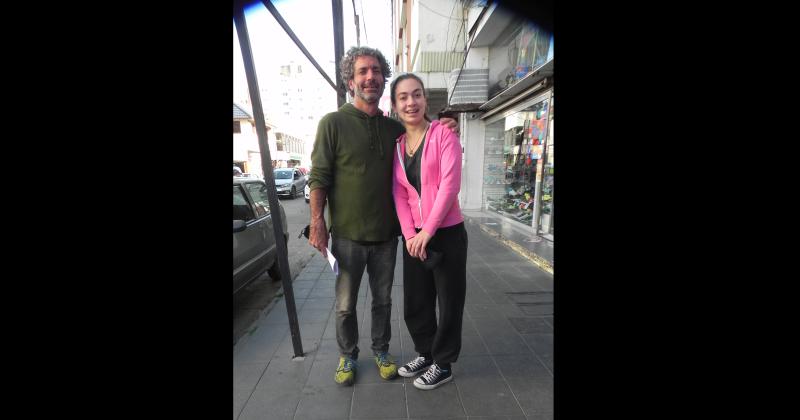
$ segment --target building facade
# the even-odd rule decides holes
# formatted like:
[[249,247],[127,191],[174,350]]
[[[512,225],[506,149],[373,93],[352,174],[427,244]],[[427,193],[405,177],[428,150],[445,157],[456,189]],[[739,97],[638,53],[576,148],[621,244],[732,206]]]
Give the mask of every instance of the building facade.
[[[244,105],[239,105],[233,102],[233,163],[244,173],[250,173],[263,178],[263,173],[261,161],[261,155],[255,126],[255,122],[249,110]],[[267,134],[269,141],[270,154],[274,156],[275,150],[275,141],[271,138],[270,131],[274,127],[267,123]]]
[[290,167],[303,166],[306,159],[306,141],[300,138],[280,131],[276,131],[275,136],[276,147],[277,153],[273,156],[275,163],[274,167]]
[[[278,64],[266,67],[271,77],[263,78],[266,82],[259,86],[261,99],[267,124],[275,128],[276,138],[279,132],[283,145],[278,150],[279,164],[287,166],[295,166],[310,167],[310,156],[319,120],[326,114],[336,110],[336,97],[330,94],[330,86],[315,68],[292,61],[282,64]],[[237,102],[245,106],[250,106],[249,96],[240,98]],[[331,67],[334,63],[328,63]]]
[[[407,1],[397,2],[396,19],[398,50],[395,62],[427,75],[426,88],[437,87],[436,80],[446,80],[446,111],[459,114],[463,152],[462,186],[459,198],[462,209],[497,218],[542,240],[554,241],[554,91],[554,36],[526,17],[505,10],[495,2],[442,0]],[[451,31],[445,33],[447,50],[435,55],[436,46],[423,56],[427,39],[437,40],[447,22],[461,25],[462,40]],[[461,44],[460,59],[447,61],[445,53],[456,53]]]
[[[262,169],[261,156],[254,119],[246,106],[233,103],[233,163],[244,173],[249,173],[263,178],[264,174]],[[306,146],[304,139],[285,133],[267,120],[266,125],[272,168],[300,166],[305,155]]]
[[427,114],[429,118],[436,119],[438,113],[447,106],[448,84],[452,71],[460,67],[463,61],[466,43],[467,8],[461,2],[450,0],[428,0],[423,3],[416,0],[394,1],[396,19],[393,26],[396,41],[393,65],[397,73],[412,72],[421,78],[427,91],[429,108]]

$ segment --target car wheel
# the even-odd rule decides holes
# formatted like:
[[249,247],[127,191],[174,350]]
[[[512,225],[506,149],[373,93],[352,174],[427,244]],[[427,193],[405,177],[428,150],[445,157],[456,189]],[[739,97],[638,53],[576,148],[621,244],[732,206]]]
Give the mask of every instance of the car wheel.
[[273,264],[268,270],[268,274],[270,278],[274,281],[282,280],[281,279],[280,271],[279,269],[277,259]]
[[294,199],[296,196],[296,187],[292,186],[292,188],[290,194],[290,198]]

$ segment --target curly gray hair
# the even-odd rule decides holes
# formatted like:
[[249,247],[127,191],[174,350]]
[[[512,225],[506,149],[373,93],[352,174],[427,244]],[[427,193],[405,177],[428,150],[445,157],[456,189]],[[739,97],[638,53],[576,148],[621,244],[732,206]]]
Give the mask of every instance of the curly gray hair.
[[392,75],[391,70],[387,61],[383,55],[378,49],[362,46],[360,47],[351,47],[343,57],[340,64],[341,78],[352,97],[354,95],[354,91],[349,88],[348,81],[354,79],[354,64],[358,57],[363,56],[370,56],[375,58],[379,61],[384,80],[384,83]]

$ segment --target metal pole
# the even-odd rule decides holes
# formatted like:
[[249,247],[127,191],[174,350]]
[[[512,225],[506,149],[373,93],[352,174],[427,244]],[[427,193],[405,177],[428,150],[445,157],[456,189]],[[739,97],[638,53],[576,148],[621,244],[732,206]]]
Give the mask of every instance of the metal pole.
[[[354,16],[355,25],[356,29],[357,41],[357,46],[361,47],[360,46],[360,28],[359,15],[356,13],[355,0],[352,0]],[[362,6],[362,15],[363,13],[363,4]]]
[[339,65],[344,54],[343,21],[343,9],[342,0],[332,0],[333,23],[334,35],[335,59],[335,74],[338,88],[337,91],[337,102],[339,108],[346,102],[345,92],[347,92],[347,88],[341,78],[341,71]]
[[542,146],[542,153],[540,157],[537,161],[536,170],[536,178],[534,196],[534,207],[532,225],[534,235],[538,236],[540,224],[539,219],[541,212],[541,189],[543,185],[543,178],[544,162],[549,132],[549,124],[550,104],[552,97],[552,90],[547,100],[548,108],[548,113],[546,120],[548,124],[545,133],[544,140],[541,144]]
[[336,90],[336,85],[330,78],[304,46],[297,36],[294,33],[289,25],[285,21],[270,0],[262,0],[262,2],[271,13],[279,24],[280,24],[287,34],[295,43],[304,54],[320,73],[327,82]]
[[265,180],[276,242],[278,262],[286,303],[295,357],[303,356],[303,352],[294,297],[288,261],[288,250],[286,241],[279,239],[284,237],[282,229],[283,224],[282,220],[283,216],[279,210],[279,204],[271,162],[265,119],[259,92],[256,74],[249,37],[246,25],[243,6],[236,6],[234,10],[234,20],[241,48],[253,110],[261,158],[262,168]]

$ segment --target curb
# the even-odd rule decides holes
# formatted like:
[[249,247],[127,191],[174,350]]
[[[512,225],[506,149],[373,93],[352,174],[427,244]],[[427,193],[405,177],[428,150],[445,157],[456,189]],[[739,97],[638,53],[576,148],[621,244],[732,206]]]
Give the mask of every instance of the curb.
[[554,274],[553,264],[517,243],[502,236],[499,232],[495,231],[479,222],[475,221],[471,218],[465,216],[465,218],[470,224],[479,226],[478,227],[482,230],[500,242],[504,244],[523,257],[527,259],[544,271],[552,275]]

